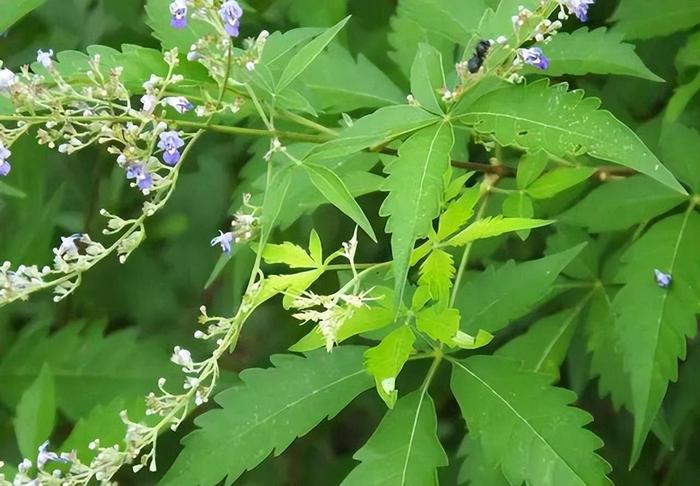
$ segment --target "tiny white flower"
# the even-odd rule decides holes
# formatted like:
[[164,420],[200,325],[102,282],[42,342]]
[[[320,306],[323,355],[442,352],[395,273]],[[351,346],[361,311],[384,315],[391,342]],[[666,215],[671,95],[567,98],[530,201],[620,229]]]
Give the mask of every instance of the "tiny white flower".
[[181,366],[185,369],[192,369],[194,365],[190,352],[186,349],[175,346],[173,354],[171,357],[171,361],[176,364]]
[[149,114],[153,113],[154,110],[157,104],[157,99],[154,95],[150,94],[145,94],[147,95],[142,96],[140,100],[142,104],[142,111]]
[[52,58],[55,52],[50,48],[47,52],[40,49],[37,52],[37,62],[43,66],[44,68],[49,69],[53,66],[53,62]]
[[0,69],[0,92],[9,92],[10,88],[15,84],[16,80],[16,76],[11,70],[7,69]]

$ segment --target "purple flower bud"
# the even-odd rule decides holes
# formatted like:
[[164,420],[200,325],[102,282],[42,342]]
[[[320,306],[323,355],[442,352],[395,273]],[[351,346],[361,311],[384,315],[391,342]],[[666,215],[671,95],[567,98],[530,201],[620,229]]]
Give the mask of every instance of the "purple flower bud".
[[175,0],[170,4],[169,8],[171,16],[171,27],[178,29],[184,29],[187,25],[187,16],[188,8],[185,0]]
[[135,180],[138,187],[141,191],[145,193],[151,188],[153,183],[153,179],[151,173],[145,168],[143,164],[134,164],[127,167],[126,176],[128,180]]
[[549,61],[542,51],[539,47],[534,47],[529,49],[525,48],[518,49],[518,54],[524,63],[531,65],[537,68],[542,70],[546,70],[549,65]]
[[182,114],[190,110],[194,107],[192,103],[185,97],[180,96],[178,97],[166,97],[163,101],[168,105],[174,108],[177,112]]
[[224,27],[227,33],[232,37],[238,37],[240,24],[240,19],[244,12],[236,0],[227,0],[221,7],[219,11],[220,16],[224,24]]
[[665,290],[671,286],[673,280],[671,275],[662,271],[658,269],[654,269],[654,274],[657,285]]
[[157,145],[163,152],[163,160],[166,165],[173,167],[179,162],[181,155],[179,149],[184,146],[184,142],[177,131],[168,131],[160,134],[160,140]]
[[214,238],[210,241],[211,246],[220,245],[223,252],[228,255],[231,251],[231,246],[234,239],[234,236],[232,232],[223,233],[222,231],[219,231],[220,235]]
[[11,156],[11,151],[6,148],[2,142],[0,142],[0,176],[7,176],[11,170],[11,165],[7,159]]

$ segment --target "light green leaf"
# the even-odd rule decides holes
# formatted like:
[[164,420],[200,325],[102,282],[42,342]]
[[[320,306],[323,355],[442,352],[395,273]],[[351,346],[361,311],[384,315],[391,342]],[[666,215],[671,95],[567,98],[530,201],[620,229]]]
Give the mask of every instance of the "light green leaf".
[[[532,199],[523,191],[517,191],[508,195],[503,202],[502,208],[504,217],[511,218],[515,218],[528,219],[534,217],[534,208]],[[530,229],[516,231],[518,235],[522,240],[526,240],[530,234]]]
[[23,394],[17,406],[16,415],[13,423],[19,449],[24,458],[35,458],[38,448],[44,441],[48,440],[55,424],[56,408],[55,386],[53,377],[48,366],[44,365],[36,379]]
[[409,327],[404,325],[391,332],[376,346],[365,351],[365,365],[369,373],[374,377],[377,391],[389,408],[393,408],[398,396],[398,391],[396,387],[396,381],[401,370],[411,354],[416,337]]
[[416,325],[419,330],[425,333],[433,339],[445,344],[452,345],[456,334],[459,329],[460,319],[460,312],[456,309],[446,309],[435,306],[422,309],[416,316]]
[[411,91],[416,100],[423,108],[436,114],[441,114],[443,111],[440,100],[439,91],[442,88],[446,88],[445,76],[443,70],[442,57],[439,51],[428,44],[421,43],[418,48],[416,55],[411,68]]
[[356,61],[348,50],[336,44],[331,44],[327,52],[320,55],[309,67],[301,78],[304,86],[311,92],[314,106],[323,111],[335,113],[348,112],[361,108],[376,108],[404,103],[405,99],[403,93],[386,74],[363,55],[359,54]]
[[580,167],[576,168],[559,168],[544,174],[527,188],[527,193],[532,197],[536,199],[548,199],[561,192],[577,185],[586,180],[595,172],[595,168],[587,167]]
[[321,53],[351,18],[348,16],[330,28],[300,49],[292,57],[282,73],[276,87],[279,94],[305,71],[305,70]]
[[363,211],[339,176],[333,170],[321,165],[309,163],[303,165],[313,184],[326,198],[331,203],[358,224],[373,241],[377,241],[374,231],[369,221]]
[[566,83],[550,86],[545,79],[528,85],[513,86],[491,92],[475,101],[460,118],[462,122],[474,127],[477,132],[492,135],[501,145],[513,145],[532,150],[542,149],[556,156],[588,154],[594,157],[622,165],[637,170],[682,193],[686,192],[679,183],[642,142],[635,133],[615,118],[610,112],[598,109],[600,102],[594,98],[583,98],[583,91],[568,91]]
[[455,269],[453,257],[448,253],[440,249],[434,249],[420,266],[420,273],[418,281],[418,285],[427,287],[433,300],[442,303],[447,303],[452,285],[452,280],[455,274]]
[[493,340],[494,337],[490,332],[479,329],[475,337],[461,331],[458,331],[453,339],[451,344],[459,347],[462,349],[466,349],[471,350],[480,348],[486,346]]
[[319,264],[323,262],[323,251],[321,239],[315,229],[312,229],[310,233],[309,242],[309,251],[312,258]]
[[326,417],[332,418],[343,409],[358,395],[371,387],[371,380],[363,368],[361,356],[366,348],[344,345],[331,353],[321,350],[307,354],[305,358],[293,355],[276,355],[271,357],[273,368],[244,370],[240,375],[243,384],[221,392],[215,398],[221,408],[209,411],[195,419],[198,429],[183,440],[184,448],[161,482],[170,486],[215,485],[225,479],[231,484],[243,473],[256,467],[272,452],[279,456],[297,437],[305,435]]
[[481,194],[481,189],[478,185],[465,190],[463,194],[456,200],[450,203],[447,208],[440,216],[438,227],[437,236],[438,240],[442,241],[461,228],[470,219],[474,212],[474,209],[480,198]]
[[0,195],[4,195],[10,197],[18,198],[22,199],[26,198],[26,193],[0,180]]
[[550,42],[540,45],[550,62],[546,72],[547,76],[598,74],[612,74],[632,76],[657,82],[664,82],[661,78],[648,69],[636,53],[634,44],[621,42],[625,36],[621,33],[608,31],[604,26],[590,31],[585,26],[571,33],[561,32],[551,38]]
[[[637,175],[623,179],[610,181],[600,185],[572,207],[557,217],[561,221],[585,227],[594,233],[627,229],[635,225],[651,219],[677,206],[688,199],[679,193],[664,186],[653,180],[641,175]],[[614,214],[616,217],[601,217],[601,214]]]
[[400,146],[398,158],[388,167],[389,175],[386,182],[386,190],[390,191],[380,210],[380,215],[389,217],[385,230],[393,235],[391,240],[395,285],[395,301],[398,303],[402,301],[412,251],[416,240],[427,235],[431,227],[432,220],[438,216],[444,191],[444,175],[450,166],[450,154],[454,141],[454,134],[451,126],[446,122],[419,131]]
[[361,461],[342,482],[342,486],[437,486],[436,468],[448,465],[448,459],[437,436],[437,420],[435,408],[432,400],[424,388],[401,398],[393,409],[388,411],[376,430],[365,445],[354,455],[354,459]]
[[496,351],[496,355],[518,360],[522,363],[523,369],[548,375],[553,383],[559,379],[559,370],[566,356],[582,313],[590,297],[586,296],[578,305],[543,318],[531,326],[526,333],[510,341]]
[[505,233],[535,228],[550,225],[554,221],[546,220],[519,218],[505,218],[498,216],[484,218],[476,221],[444,243],[447,246],[462,246],[479,239],[483,239],[498,236]]
[[260,243],[263,248],[269,239],[270,235],[284,204],[292,179],[292,168],[288,167],[277,171],[272,177],[270,181],[270,187],[266,189],[266,196],[263,202],[261,221],[261,232]]
[[665,128],[662,134],[660,142],[660,147],[661,153],[666,164],[673,173],[684,183],[693,190],[695,194],[700,193],[700,134],[697,130],[677,123],[669,126]]
[[268,277],[263,281],[261,289],[256,295],[255,304],[259,305],[273,297],[280,294],[284,294],[283,303],[283,307],[286,309],[290,308],[294,298],[310,287],[323,273],[323,269],[315,269],[293,274],[279,275],[273,275]]
[[681,72],[689,67],[693,67],[700,66],[700,31],[688,36],[686,43],[678,52],[676,56],[676,64]]
[[[385,327],[394,322],[395,313],[393,307],[393,292],[389,289],[385,287],[377,287],[369,296],[377,299],[378,306],[363,307],[355,311],[352,317],[345,321],[338,331],[336,337],[336,343],[340,344],[351,337],[364,333],[380,329]],[[317,325],[312,331],[288,349],[291,351],[298,352],[305,352],[317,349],[326,346],[326,341]]]
[[461,330],[474,335],[481,328],[493,333],[507,326],[509,322],[524,315],[532,310],[538,302],[548,295],[556,278],[581,251],[585,245],[578,245],[568,250],[537,260],[517,263],[510,261],[497,268],[489,267],[458,290],[456,305],[462,315]]
[[573,392],[549,386],[547,376],[520,369],[516,361],[492,356],[475,356],[462,361],[452,360],[453,368],[451,386],[473,438],[479,441],[488,464],[499,464],[511,484],[527,483],[533,486],[592,486],[613,484],[606,476],[611,468],[595,451],[604,445],[599,438],[583,427],[593,420],[589,414],[569,405],[577,398]]
[[312,161],[345,156],[356,153],[367,148],[372,147],[414,131],[436,124],[441,119],[419,107],[406,104],[381,108],[373,113],[354,122],[352,126],[342,131],[337,139],[325,143],[316,147],[310,152],[308,160]]
[[668,2],[661,2],[654,0],[622,0],[610,20],[616,21],[615,30],[624,34],[627,39],[644,39],[664,36],[676,32],[688,29],[700,23],[700,4],[695,0],[675,0]]
[[3,2],[2,8],[2,12],[0,15],[0,33],[6,32],[11,26],[43,4],[47,0],[14,0],[7,2]]
[[285,242],[281,244],[270,244],[266,245],[262,253],[262,257],[267,264],[276,264],[283,263],[287,265],[291,268],[316,268],[318,265],[314,259],[301,247],[290,242]]
[[[660,407],[670,381],[676,381],[678,370],[677,360],[686,358],[686,337],[693,337],[697,331],[696,317],[700,295],[700,254],[697,250],[697,243],[700,239],[700,215],[693,211],[687,211],[658,222],[629,248],[622,258],[625,264],[621,276],[626,283],[613,300],[613,313],[616,317],[615,326],[618,336],[618,346],[622,353],[626,371],[630,378],[635,426],[631,464],[637,461],[647,435]],[[654,276],[654,268],[672,275],[673,281],[670,288],[665,289],[657,285]]]
[[545,151],[535,151],[537,152],[527,153],[523,155],[518,164],[516,177],[517,187],[520,189],[525,189],[536,180],[537,180],[545,169],[549,160],[549,157]]
[[686,110],[691,102],[700,90],[700,73],[697,73],[695,77],[690,81],[677,87],[667,104],[664,116],[664,124],[672,124],[678,121],[681,116]]

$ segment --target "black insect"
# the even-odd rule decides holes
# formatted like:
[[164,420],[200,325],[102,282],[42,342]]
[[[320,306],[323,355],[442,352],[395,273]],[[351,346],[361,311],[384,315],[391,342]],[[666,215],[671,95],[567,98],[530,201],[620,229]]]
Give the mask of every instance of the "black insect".
[[467,64],[468,71],[471,73],[475,73],[479,71],[484,62],[487,53],[491,45],[489,41],[484,40],[480,40],[476,45],[475,52],[472,58],[470,58]]

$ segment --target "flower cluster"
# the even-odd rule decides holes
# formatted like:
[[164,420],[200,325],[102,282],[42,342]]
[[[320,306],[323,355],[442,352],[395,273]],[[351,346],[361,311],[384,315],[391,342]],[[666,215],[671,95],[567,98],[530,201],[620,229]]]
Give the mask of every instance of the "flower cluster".
[[243,210],[235,214],[231,223],[231,230],[227,232],[219,231],[219,235],[212,239],[210,243],[213,246],[219,245],[223,253],[229,255],[232,250],[232,245],[249,241],[255,236],[259,228],[259,218],[257,214],[260,208],[250,204],[251,194],[244,194],[243,199]]

